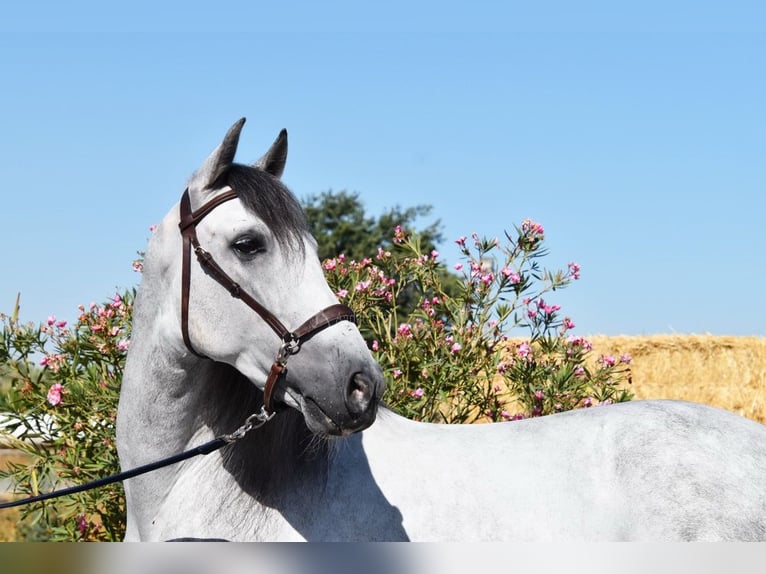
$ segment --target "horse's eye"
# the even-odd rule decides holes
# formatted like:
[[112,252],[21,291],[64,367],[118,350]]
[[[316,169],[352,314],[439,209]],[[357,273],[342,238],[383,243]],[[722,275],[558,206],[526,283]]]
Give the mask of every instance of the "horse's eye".
[[265,246],[264,242],[261,238],[250,236],[246,236],[240,238],[233,242],[232,247],[237,254],[239,256],[243,258],[251,258],[265,250]]

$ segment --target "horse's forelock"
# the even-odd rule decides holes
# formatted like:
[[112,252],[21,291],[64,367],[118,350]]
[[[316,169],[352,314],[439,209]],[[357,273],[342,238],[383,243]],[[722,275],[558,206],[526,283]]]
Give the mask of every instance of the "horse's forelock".
[[292,251],[304,252],[304,238],[310,234],[309,225],[302,207],[297,199],[282,182],[261,169],[234,163],[227,172],[227,184],[237,192],[245,207],[262,220],[269,228],[279,243]]

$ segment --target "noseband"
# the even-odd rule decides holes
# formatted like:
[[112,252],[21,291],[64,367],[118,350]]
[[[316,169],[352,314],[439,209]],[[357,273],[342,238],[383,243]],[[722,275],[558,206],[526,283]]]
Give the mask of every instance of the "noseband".
[[191,251],[195,253],[198,261],[205,271],[228,291],[234,297],[240,299],[254,311],[268,324],[281,340],[282,344],[268,376],[264,390],[264,406],[268,414],[273,413],[273,394],[279,379],[287,372],[287,359],[300,351],[302,344],[324,329],[341,321],[356,322],[354,311],[347,306],[340,304],[331,305],[312,316],[294,331],[288,330],[279,319],[244,290],[220,267],[209,252],[202,248],[197,237],[196,228],[200,221],[214,209],[223,203],[238,197],[237,191],[230,190],[214,197],[195,211],[192,211],[188,188],[182,196],[180,204],[180,221],[179,226],[183,240],[182,279],[181,292],[181,322],[183,341],[190,352],[202,358],[207,358],[195,350],[191,343],[188,328],[191,270]]

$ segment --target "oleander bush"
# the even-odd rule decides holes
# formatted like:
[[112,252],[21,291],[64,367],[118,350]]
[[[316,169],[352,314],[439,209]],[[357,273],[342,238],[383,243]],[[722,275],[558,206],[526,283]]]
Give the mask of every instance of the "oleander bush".
[[[4,414],[4,438],[14,447],[27,455],[26,462],[11,463],[0,475],[13,479],[18,494],[25,497],[92,480],[117,472],[119,467],[115,445],[115,422],[120,383],[129,342],[134,290],[128,290],[109,299],[106,303],[80,307],[77,321],[71,325],[52,316],[40,325],[19,322],[18,305],[11,316],[1,315],[0,357],[10,389],[2,396],[1,410]],[[124,493],[120,483],[63,498],[22,507],[23,523],[36,525],[34,538],[49,540],[85,540],[112,541],[121,540],[124,533]]]
[[[342,254],[323,263],[328,280],[338,297],[357,311],[360,327],[378,361],[383,366],[389,385],[385,399],[390,407],[411,419],[449,423],[513,420],[629,400],[631,396],[625,385],[630,373],[629,355],[591,357],[592,346],[588,340],[570,333],[575,326],[571,317],[563,316],[559,305],[546,301],[550,295],[581,277],[578,263],[570,262],[565,270],[549,270],[542,267],[544,230],[541,224],[526,219],[503,243],[474,236],[457,239],[464,261],[454,266],[461,279],[458,288],[445,289],[443,266],[437,251],[423,252],[418,236],[397,226],[390,250],[379,248],[376,255],[355,262]],[[413,311],[403,316],[398,303],[401,296],[417,300]]]

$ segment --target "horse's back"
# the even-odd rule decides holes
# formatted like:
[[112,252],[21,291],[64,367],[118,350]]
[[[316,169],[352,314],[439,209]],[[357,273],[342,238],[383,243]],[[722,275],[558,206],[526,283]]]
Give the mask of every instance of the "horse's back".
[[672,401],[637,401],[521,421],[488,425],[453,426],[417,424],[386,413],[365,434],[365,449],[382,492],[402,511],[404,528],[412,539],[522,539],[583,540],[762,539],[766,537],[766,427],[725,411],[695,404]]

